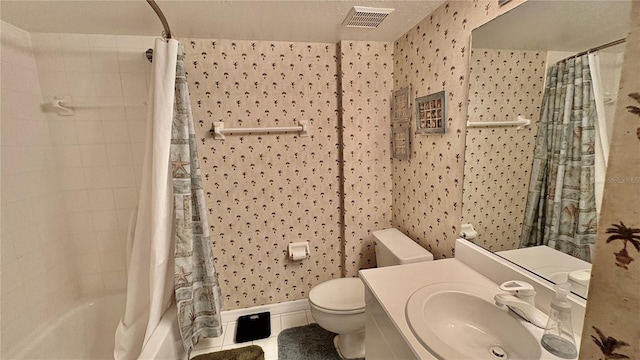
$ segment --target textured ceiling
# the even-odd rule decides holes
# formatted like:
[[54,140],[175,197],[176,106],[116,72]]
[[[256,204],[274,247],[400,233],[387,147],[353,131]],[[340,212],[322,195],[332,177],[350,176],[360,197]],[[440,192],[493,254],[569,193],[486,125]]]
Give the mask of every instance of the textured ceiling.
[[[444,1],[350,1],[346,0],[320,1],[297,0],[279,1],[212,0],[206,1],[167,1],[157,0],[167,19],[175,37],[192,37],[226,39],[325,42],[333,43],[342,40],[395,41]],[[1,0],[0,17],[5,21],[30,32],[147,35],[159,35],[162,30],[161,23],[145,0],[115,1],[15,1]],[[341,25],[353,5],[390,8],[395,9],[377,29],[367,29],[347,28]]]
[[530,0],[472,31],[472,44],[474,48],[483,48],[523,50],[539,50],[580,51],[626,37],[629,31],[630,25],[631,0],[601,1],[594,0],[584,1],[534,1]]

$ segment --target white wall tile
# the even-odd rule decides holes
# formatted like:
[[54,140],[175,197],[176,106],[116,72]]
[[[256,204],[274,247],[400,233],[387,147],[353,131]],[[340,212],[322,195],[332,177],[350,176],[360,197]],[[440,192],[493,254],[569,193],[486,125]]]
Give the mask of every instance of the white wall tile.
[[[95,145],[80,145],[83,166],[88,167],[95,167],[106,166],[108,165],[107,154],[106,150],[105,145],[101,144]],[[101,129],[99,125],[97,129]]]
[[[69,234],[69,241],[71,250],[76,254],[96,253],[96,247],[93,241],[94,235],[95,233],[93,227],[92,227],[90,232],[85,232],[73,233]],[[82,271],[77,271],[78,276],[82,274]],[[74,267],[76,263],[74,259],[73,263]],[[90,212],[87,212],[89,215],[90,217]]]
[[138,201],[138,195],[137,191],[135,187],[130,187],[126,188],[113,189],[113,195],[116,209],[127,209],[136,208]]
[[156,36],[141,36],[142,47],[146,52],[146,49],[151,48],[152,50],[155,46],[155,42],[158,37]]
[[145,144],[146,143],[143,142],[139,143],[133,143],[131,144],[132,154],[132,161],[134,165],[142,165],[144,161],[145,152],[146,150]]
[[80,212],[76,213],[68,214],[67,218],[68,220],[70,234],[85,234],[94,232],[93,221],[92,217],[90,212]]
[[96,95],[102,97],[119,97],[123,95],[122,90],[122,86],[120,80],[120,74],[116,75],[109,73],[95,73],[94,78],[96,90]]
[[106,144],[107,152],[108,162],[110,166],[118,166],[133,165],[132,157],[131,144]]
[[65,68],[64,68],[67,73],[91,73],[92,69],[91,54],[88,48],[84,49],[79,49],[65,50],[63,57]]
[[[33,120],[26,117],[24,117],[24,107],[20,105],[25,98],[25,94],[20,93],[12,91],[2,91],[2,105],[1,112],[3,120],[2,128],[6,127],[5,126],[4,121],[10,119],[16,121],[19,119],[24,119]],[[8,133],[15,136],[20,133],[16,131]],[[4,139],[8,137],[7,133],[3,138]]]
[[119,68],[122,73],[144,73],[147,68],[150,68],[150,64],[146,58],[146,56],[144,53],[147,49],[139,48],[134,49],[119,49],[118,52]]
[[[95,144],[103,144],[105,141],[101,121],[97,120],[81,120],[76,122],[76,131],[78,139],[78,144],[92,144],[96,146]],[[98,164],[93,166],[99,166]]]
[[125,240],[120,237],[119,231],[107,231],[103,232],[96,232],[94,240],[97,246],[98,252],[119,252],[123,255],[123,259],[126,257]]
[[[66,254],[50,250],[56,248],[55,244],[67,239],[66,232],[67,226],[60,226],[58,222],[64,221],[60,214],[64,208],[58,177],[55,172],[57,160],[52,145],[50,129],[59,136],[58,143],[76,144],[74,121],[48,123],[40,108],[44,94],[68,93],[69,89],[60,52],[56,51],[39,62],[35,60],[29,33],[2,21],[2,90],[1,96],[2,110],[2,199],[2,279],[2,346],[0,352],[4,353],[13,343],[10,337],[16,342],[41,323],[47,322],[57,309],[46,295],[46,287],[61,287],[68,279],[53,278],[46,281],[47,265],[68,260]],[[33,42],[37,47],[58,47],[57,35],[37,37]],[[38,64],[50,73],[40,75],[37,68]]]
[[44,52],[44,50],[40,50],[43,52],[37,56],[36,61],[37,66],[40,73],[47,72],[58,72],[64,70],[64,58],[63,54],[59,51],[53,52]]
[[[143,55],[149,38],[106,35],[60,34],[33,34],[33,53],[29,41],[29,34],[16,28],[12,37],[5,33],[3,23],[2,44],[2,88],[11,90],[2,92],[2,207],[11,211],[2,211],[2,272],[8,274],[16,273],[4,265],[17,263],[18,258],[41,263],[25,274],[35,279],[28,287],[7,281],[2,284],[3,311],[6,299],[26,299],[25,291],[32,295],[24,306],[21,322],[8,326],[4,318],[2,329],[23,334],[44,318],[40,315],[53,311],[75,296],[122,290],[126,287],[125,254],[125,237],[131,213],[137,202],[136,175],[141,169],[133,166],[135,149],[130,146],[131,141],[143,143],[145,132],[146,107],[131,105],[146,100],[149,64]],[[76,108],[74,116],[64,117],[51,112],[43,113],[39,106],[53,97],[71,95],[75,104],[96,104],[100,106]],[[35,227],[29,220],[29,214],[43,218]],[[26,315],[26,305],[32,305],[36,315]],[[121,82],[120,71],[133,72]],[[10,298],[5,297],[8,292],[23,295]],[[92,268],[86,263],[99,264],[98,269]],[[123,104],[113,108],[104,104]],[[72,254],[66,248],[75,249]]]
[[[125,103],[128,105],[125,107],[127,120],[131,121],[146,120],[147,116],[148,100],[146,96],[125,97]],[[148,84],[145,84],[146,88],[148,92]]]
[[104,142],[107,144],[122,144],[130,142],[129,131],[128,125],[131,121],[116,120],[112,121],[102,121],[102,127],[104,134]]
[[83,274],[96,274],[101,272],[99,255],[95,253],[93,254],[88,254],[76,254],[77,262],[77,266],[81,269]]
[[281,315],[281,322],[282,330],[294,327],[303,326],[308,324],[308,322],[305,311],[300,311]]
[[103,189],[112,187],[110,179],[109,167],[83,167],[84,172],[84,176],[86,183],[86,189]]
[[[123,269],[119,271],[114,271],[105,273],[103,277],[104,282],[105,290],[109,292],[120,292],[126,290],[127,284],[127,273]],[[122,256],[122,254],[115,254],[111,256]]]
[[[44,302],[36,300],[37,297],[45,294],[44,290],[46,286],[45,273],[44,266],[42,266],[42,271],[37,273],[32,277],[27,279],[23,279],[23,282],[26,296],[33,301],[33,305],[38,306],[38,305],[42,306]],[[44,258],[41,256],[35,256],[30,259],[32,261],[44,261]],[[41,316],[46,314],[45,312],[41,312]]]
[[40,85],[42,92],[43,98],[47,98],[50,100],[53,96],[57,96],[68,95],[70,92],[70,88],[68,83],[67,74],[61,69],[60,71],[52,72],[43,72],[39,73]]
[[131,225],[132,217],[137,208],[132,209],[117,209],[118,226],[118,230],[122,235],[122,241],[127,241],[123,239],[126,239],[129,234],[129,226]]
[[88,36],[84,34],[60,34],[60,39],[61,45],[64,50],[85,50],[89,48]]
[[23,148],[22,146],[7,146],[2,146],[2,152],[0,156],[2,160],[3,172],[6,175],[12,175],[20,173],[22,166],[17,159],[19,159]]
[[128,97],[138,97],[145,96],[148,92],[146,80],[144,73],[136,72],[138,73],[122,73],[121,78],[123,92],[123,96]]
[[[36,59],[44,53],[50,53],[54,52],[58,53],[62,53],[62,45],[59,34],[55,33],[42,33],[36,32],[30,34],[33,50],[36,55]],[[38,69],[40,72],[41,70],[39,67]]]
[[116,166],[114,167],[110,167],[109,170],[111,184],[114,189],[126,187],[135,187],[136,183],[135,184],[134,170],[133,166]]
[[57,166],[61,169],[63,168],[78,167],[82,167],[82,157],[79,145],[61,145],[54,148],[54,152]]
[[131,120],[127,121],[128,131],[129,137],[131,143],[144,143],[146,139],[146,119],[141,119],[139,120]]
[[1,266],[2,275],[1,290],[2,294],[8,294],[16,289],[20,286],[21,282],[19,272],[19,268],[18,261],[14,258],[12,258],[7,260],[3,260],[2,267]]
[[142,180],[143,174],[142,175],[143,170],[142,161],[140,165],[135,164],[137,165],[134,166],[134,174],[137,188],[140,188]]
[[65,262],[65,257],[66,247],[62,245],[59,241],[44,242],[46,243],[42,246],[43,252],[43,263],[46,272],[51,271],[58,267]]
[[[73,118],[77,121],[95,121],[100,120],[99,114],[100,112],[100,107],[96,106],[96,104],[100,104],[101,100],[96,96],[72,96],[72,102],[78,105],[73,109],[74,113]],[[80,74],[77,76],[86,76],[86,74]],[[62,117],[59,116],[55,119],[59,119]]]
[[[22,316],[26,309],[26,296],[24,293],[24,287],[20,287],[8,292],[3,294],[2,306],[0,308],[0,314],[2,318],[3,334],[3,338],[7,334],[5,327],[6,322],[10,322],[14,320],[19,320]],[[9,329],[13,329],[10,326]]]
[[54,145],[63,145],[78,144],[78,140],[77,133],[75,125],[75,121],[69,117],[69,119],[55,121],[49,122],[49,129],[51,137],[51,140]]
[[60,185],[62,190],[79,190],[86,189],[85,172],[83,168],[65,168],[58,173],[60,181]]
[[[113,121],[126,120],[126,113],[124,107],[102,107],[99,109],[100,119],[104,121]],[[107,98],[103,98],[105,103],[110,103]]]
[[117,47],[116,36],[112,35],[94,34],[88,35],[89,48],[109,48],[114,49]]
[[126,270],[126,263],[125,256],[118,252],[103,252],[99,254],[100,268],[102,273],[106,273],[118,271],[122,271]]
[[81,274],[79,280],[80,286],[83,290],[83,293],[90,295],[95,294],[99,294],[103,292],[105,288],[103,279],[100,273],[94,274]]
[[69,86],[69,92],[72,97],[85,97],[89,96],[92,97],[96,96],[96,92],[94,84],[94,80],[91,73],[81,72],[71,72],[67,74]]
[[100,232],[116,231],[119,229],[118,225],[117,212],[114,210],[104,210],[100,211],[92,211],[92,217],[95,231]]
[[88,193],[89,201],[91,210],[109,210],[115,208],[114,194],[112,189],[96,189],[94,190],[89,190]]
[[112,48],[94,48],[91,50],[92,70],[95,73],[119,73],[119,65],[117,52]]
[[119,36],[116,38],[117,46],[120,49],[141,49],[143,46],[143,42],[142,37],[138,36]]
[[[34,278],[43,276],[45,272],[42,255],[39,249],[36,248],[22,256],[17,259],[17,263],[20,269],[20,278],[22,283],[28,282],[33,280]],[[37,294],[31,294],[27,293],[26,296],[32,296]]]

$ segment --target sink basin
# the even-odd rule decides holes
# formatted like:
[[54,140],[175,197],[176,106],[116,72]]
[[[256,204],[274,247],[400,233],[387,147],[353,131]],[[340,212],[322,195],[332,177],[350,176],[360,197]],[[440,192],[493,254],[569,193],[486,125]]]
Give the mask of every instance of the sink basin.
[[432,354],[442,359],[538,359],[541,354],[540,345],[533,335],[529,332],[515,316],[496,306],[493,301],[494,294],[501,293],[499,289],[472,284],[456,283],[438,283],[423,287],[411,295],[406,306],[406,315],[409,326],[416,337]]

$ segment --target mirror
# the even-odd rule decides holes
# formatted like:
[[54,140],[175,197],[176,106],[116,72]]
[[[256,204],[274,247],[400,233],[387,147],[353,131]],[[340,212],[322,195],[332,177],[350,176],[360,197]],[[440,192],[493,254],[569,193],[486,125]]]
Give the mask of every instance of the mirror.
[[[577,54],[626,37],[630,22],[630,1],[542,1],[530,0],[472,31],[470,59],[468,122],[466,140],[463,194],[463,231],[469,240],[555,283],[571,280],[573,292],[586,298],[593,247],[587,245],[584,253],[555,250],[561,246],[553,245],[520,246],[534,156],[538,127],[541,116],[547,71],[557,62]],[[606,46],[596,52],[599,83],[595,102],[599,103],[596,127],[599,139],[606,143],[606,132],[610,129],[616,101],[624,44]],[[604,182],[605,161],[596,160],[594,200],[598,208]],[[593,226],[584,231],[595,238],[595,220]],[[597,212],[593,210],[593,219],[597,219]],[[475,231],[471,231],[467,224],[471,224]]]

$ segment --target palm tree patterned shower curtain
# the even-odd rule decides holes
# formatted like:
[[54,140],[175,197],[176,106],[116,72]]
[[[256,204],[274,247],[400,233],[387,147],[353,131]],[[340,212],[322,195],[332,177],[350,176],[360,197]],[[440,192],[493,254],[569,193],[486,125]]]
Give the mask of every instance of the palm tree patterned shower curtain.
[[206,214],[205,201],[197,152],[194,125],[184,67],[184,50],[181,44],[178,50],[178,57],[176,69],[174,112],[173,117],[170,156],[172,168],[175,219],[174,223],[175,237],[175,294],[178,311],[178,321],[184,347],[188,356],[196,343],[203,337],[217,337],[222,335],[220,311],[222,304],[222,297],[214,267],[212,247],[210,240],[208,223]]
[[595,120],[597,116],[589,66],[588,54],[559,62],[548,71],[542,107],[541,121],[538,129],[521,239],[521,247],[545,245],[587,261],[591,259],[590,248],[595,243],[597,222],[594,185],[595,173],[594,163],[595,155]]

